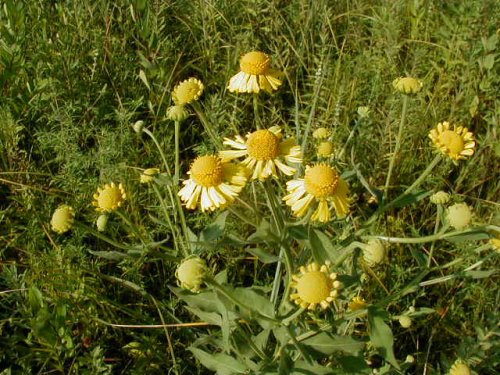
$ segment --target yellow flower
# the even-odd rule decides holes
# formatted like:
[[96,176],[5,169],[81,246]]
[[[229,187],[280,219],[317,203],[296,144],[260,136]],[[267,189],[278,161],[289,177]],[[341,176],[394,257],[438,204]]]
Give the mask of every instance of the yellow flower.
[[442,205],[448,203],[450,199],[450,194],[447,193],[443,191],[439,191],[430,196],[430,201],[434,204],[440,204]]
[[320,127],[313,132],[313,138],[318,139],[325,139],[329,137],[331,133],[330,132],[327,128],[321,127]]
[[290,297],[294,302],[302,308],[306,308],[312,310],[319,305],[324,309],[328,308],[331,302],[337,298],[340,294],[340,290],[342,286],[341,282],[337,280],[337,274],[329,271],[329,262],[320,266],[316,263],[312,263],[306,266],[299,267],[300,273],[292,276],[292,280],[291,286],[296,289],[296,293],[292,293]]
[[302,153],[294,138],[289,138],[282,141],[281,129],[278,125],[270,128],[258,130],[246,136],[246,141],[239,135],[233,140],[225,137],[224,144],[230,146],[237,150],[232,150],[220,151],[219,154],[223,160],[231,160],[245,156],[246,157],[241,163],[246,167],[253,172],[251,179],[255,179],[264,180],[270,176],[277,176],[276,166],[283,173],[288,176],[293,175],[297,169],[284,163],[279,159],[283,158],[286,163],[302,163]]
[[169,120],[181,122],[185,120],[189,115],[188,111],[186,110],[184,105],[173,105],[175,106],[170,106],[167,110],[167,117]]
[[183,181],[184,187],[180,190],[178,194],[188,209],[196,209],[199,203],[202,211],[208,210],[212,211],[218,208],[222,208],[233,202],[245,185],[247,180],[247,173],[244,167],[231,163],[222,161],[218,156],[212,155],[208,155],[199,157],[193,162],[189,172],[190,178]]
[[190,290],[193,292],[198,292],[201,288],[204,278],[208,275],[209,271],[206,264],[204,260],[198,257],[191,257],[183,260],[177,269],[175,275],[178,280],[179,285],[183,288]]
[[174,102],[177,106],[182,106],[193,102],[199,99],[203,92],[204,87],[203,83],[199,80],[195,78],[190,78],[177,84],[172,93],[172,98]]
[[368,243],[363,245],[362,249],[363,253],[363,258],[367,265],[373,267],[384,262],[387,256],[387,250],[384,244],[381,240],[377,239],[373,239],[368,241]]
[[396,78],[392,83],[394,88],[400,92],[406,94],[414,94],[419,92],[423,86],[423,83],[419,80],[415,78],[411,77],[399,77],[401,78]]
[[467,156],[473,156],[475,144],[473,133],[469,132],[467,128],[461,126],[457,127],[454,125],[453,130],[450,130],[450,123],[445,121],[446,122],[438,123],[437,127],[429,132],[429,137],[437,148],[444,154],[451,158],[453,161],[457,161],[461,159],[466,159]]
[[74,216],[75,216],[73,208],[67,205],[60,205],[54,212],[51,219],[51,224],[52,230],[60,234],[64,233],[71,229],[74,221]]
[[152,182],[154,180],[154,176],[160,173],[160,170],[157,168],[149,168],[144,170],[140,177],[140,183],[145,184]]
[[447,220],[450,225],[457,230],[461,230],[467,227],[470,223],[472,219],[472,213],[470,208],[467,204],[463,203],[458,203],[460,204],[455,204],[447,208]]
[[102,188],[98,188],[97,193],[93,195],[94,200],[92,204],[95,206],[97,211],[105,213],[114,211],[120,207],[121,207],[123,203],[127,196],[123,187],[121,183],[117,185],[114,183],[107,184]]
[[325,164],[319,164],[312,167],[307,167],[304,178],[293,180],[287,182],[287,191],[290,193],[283,198],[287,205],[291,207],[293,214],[297,217],[303,217],[313,202],[318,204],[317,208],[311,217],[312,221],[327,222],[331,220],[331,207],[335,208],[336,216],[340,218],[345,217],[349,210],[348,187],[345,181],[339,175],[336,169]]
[[328,157],[332,155],[334,150],[334,146],[332,142],[328,141],[322,141],[317,147],[317,155],[320,157]]
[[348,309],[352,311],[356,311],[358,310],[365,309],[368,305],[368,304],[363,298],[359,296],[355,296],[352,300],[348,305]]
[[468,367],[466,363],[459,359],[460,360],[456,360],[450,369],[449,375],[471,375],[471,371],[469,367]]
[[273,90],[277,90],[282,83],[281,78],[281,72],[274,70],[270,68],[271,60],[269,56],[263,52],[253,51],[242,56],[240,60],[240,72],[231,78],[228,86],[229,92],[246,93],[259,93],[261,89],[272,94]]

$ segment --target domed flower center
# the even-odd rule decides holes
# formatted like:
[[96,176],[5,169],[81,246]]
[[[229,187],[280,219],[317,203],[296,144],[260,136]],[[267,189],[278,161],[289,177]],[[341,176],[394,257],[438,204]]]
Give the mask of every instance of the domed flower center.
[[268,130],[262,129],[264,130],[258,130],[250,134],[246,143],[248,154],[255,159],[264,161],[269,160],[275,159],[279,154],[279,138],[275,134]]
[[120,205],[123,200],[123,196],[122,192],[118,186],[109,186],[102,191],[101,191],[97,199],[98,207],[105,211],[108,210],[113,210],[120,206]]
[[449,151],[452,155],[457,155],[464,150],[464,142],[461,136],[455,132],[450,130],[445,130],[440,134],[438,139],[441,145],[445,146]]
[[329,297],[332,290],[332,282],[329,278],[328,275],[323,272],[319,271],[309,271],[300,277],[297,283],[296,287],[298,296],[304,301],[311,304],[315,304],[325,300]]
[[305,188],[308,193],[319,199],[328,197],[333,195],[338,184],[339,178],[338,173],[332,168],[326,165],[321,164],[315,166],[311,168],[306,171],[304,179],[305,183]]
[[211,187],[216,186],[222,183],[223,179],[223,169],[221,161],[217,156],[208,155],[199,157],[194,161],[190,169],[191,175],[195,182],[202,186],[207,187]]
[[203,91],[204,87],[202,83],[198,80],[194,78],[191,78],[182,82],[175,87],[172,95],[174,100],[175,104],[180,105],[185,105],[197,100],[201,95]]
[[74,219],[74,212],[72,208],[66,205],[62,205],[54,211],[52,218],[51,223],[53,230],[59,233],[63,233],[70,229],[73,223]]
[[255,52],[250,52],[241,57],[240,62],[240,69],[245,73],[252,75],[261,75],[266,73],[270,66],[270,59],[268,55],[262,52],[253,51]]

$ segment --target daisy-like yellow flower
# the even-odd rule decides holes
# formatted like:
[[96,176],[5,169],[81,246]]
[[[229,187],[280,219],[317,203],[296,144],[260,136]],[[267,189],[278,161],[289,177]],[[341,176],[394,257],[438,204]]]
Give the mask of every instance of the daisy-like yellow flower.
[[445,155],[451,158],[455,162],[461,159],[465,159],[474,154],[475,143],[473,133],[469,132],[467,128],[460,126],[453,126],[453,130],[450,129],[450,123],[445,121],[446,122],[438,123],[437,127],[429,132],[429,137],[437,148]]
[[292,281],[291,286],[296,289],[296,293],[292,293],[290,297],[294,302],[302,308],[306,308],[312,310],[319,306],[324,309],[328,308],[331,302],[339,296],[342,286],[341,282],[337,280],[337,274],[329,272],[329,262],[321,266],[316,263],[312,263],[305,266],[300,267],[300,273],[292,276]]
[[415,94],[419,92],[423,86],[423,83],[419,80],[415,78],[411,77],[400,77],[395,79],[392,84],[394,88],[400,92],[406,94]]
[[240,72],[231,78],[228,86],[229,92],[246,93],[258,93],[262,90],[272,93],[273,91],[278,89],[282,82],[280,78],[282,73],[276,70],[270,68],[271,64],[271,60],[269,56],[263,52],[253,51],[242,56],[240,60]]
[[319,143],[317,147],[317,156],[320,157],[326,158],[332,156],[334,151],[334,145],[332,142],[328,141],[324,141],[320,143]]
[[97,193],[93,195],[94,200],[92,204],[95,206],[97,211],[102,213],[111,212],[121,207],[127,196],[122,184],[121,183],[117,185],[113,182],[105,185],[103,188],[98,188]]
[[306,167],[305,175],[303,179],[292,180],[287,182],[287,191],[290,193],[283,198],[287,205],[291,207],[293,214],[297,217],[303,217],[312,205],[318,204],[316,209],[311,218],[312,221],[327,222],[331,220],[331,207],[335,210],[336,216],[340,218],[345,217],[349,210],[349,201],[348,196],[349,190],[346,182],[340,176],[336,169],[326,164],[318,164],[311,167]]
[[179,83],[174,89],[172,93],[172,98],[176,106],[182,106],[193,102],[199,99],[204,90],[204,86],[202,82],[195,78],[192,77]]
[[471,375],[471,371],[467,364],[463,361],[459,359],[454,362],[454,363],[451,367],[449,373],[449,375]]
[[60,205],[54,212],[51,219],[51,224],[52,230],[60,234],[64,233],[71,229],[74,221],[74,216],[75,216],[73,208],[67,205]]
[[189,172],[190,178],[183,181],[184,187],[177,193],[188,209],[195,209],[199,204],[203,212],[207,210],[213,211],[217,208],[222,208],[233,202],[245,185],[247,180],[247,173],[244,167],[233,163],[225,162],[219,157],[215,155],[199,156],[192,164]]
[[291,176],[296,172],[296,168],[290,166],[284,163],[281,159],[288,163],[302,163],[302,153],[300,147],[293,138],[282,140],[281,128],[278,126],[274,126],[268,129],[261,129],[247,135],[246,140],[239,135],[233,140],[226,138],[222,144],[230,146],[236,150],[230,150],[220,151],[219,154],[223,160],[231,160],[242,157],[246,157],[241,163],[250,170],[253,171],[251,179],[265,180],[270,176],[277,176],[277,169],[287,176]]
[[351,302],[348,303],[348,309],[352,311],[356,311],[358,310],[365,309],[368,305],[368,304],[363,298],[359,296],[356,296],[352,298]]

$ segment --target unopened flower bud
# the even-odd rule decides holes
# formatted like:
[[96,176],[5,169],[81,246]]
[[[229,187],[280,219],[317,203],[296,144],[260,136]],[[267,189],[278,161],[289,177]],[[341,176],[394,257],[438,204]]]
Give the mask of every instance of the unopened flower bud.
[[175,106],[170,106],[167,110],[167,118],[173,121],[181,122],[185,120],[188,116],[189,114],[184,105],[173,105]]
[[412,324],[412,320],[409,316],[403,315],[404,316],[400,316],[398,320],[400,324],[403,328],[409,328]]
[[321,157],[328,157],[332,155],[334,150],[334,146],[332,142],[328,141],[324,141],[320,143],[317,148],[317,155]]
[[330,131],[327,129],[323,127],[320,127],[313,132],[313,138],[318,139],[325,139],[329,137],[330,135]]
[[401,78],[396,78],[393,82],[393,87],[398,91],[405,94],[414,94],[419,92],[423,86],[423,83],[419,80],[415,78],[411,77],[399,77]]
[[209,270],[204,260],[198,257],[191,257],[183,260],[177,269],[175,274],[179,284],[182,288],[190,290],[193,292],[198,292],[201,288],[204,279],[208,274]]
[[159,174],[160,170],[157,168],[149,168],[145,170],[144,170],[140,177],[140,183],[145,184],[152,182],[154,180],[154,176],[158,174]]
[[375,266],[385,261],[387,253],[386,247],[382,241],[378,239],[373,239],[368,241],[363,248],[363,258],[366,263],[371,267]]
[[101,214],[98,218],[96,222],[96,226],[98,231],[100,232],[104,232],[106,228],[108,220],[108,215],[106,214]]
[[472,219],[472,213],[470,208],[467,204],[463,203],[458,203],[460,204],[455,204],[447,208],[447,219],[449,224],[454,228],[458,230],[461,230],[467,227],[470,223]]
[[141,134],[144,125],[144,121],[140,120],[138,121],[137,121],[133,124],[133,128],[136,133]]
[[75,216],[73,208],[67,205],[60,205],[54,212],[52,216],[51,222],[51,226],[54,231],[60,234],[64,233],[71,229],[74,221],[74,216]]
[[439,191],[430,196],[430,201],[434,204],[440,204],[442,205],[448,203],[450,199],[450,194],[447,193],[443,191]]

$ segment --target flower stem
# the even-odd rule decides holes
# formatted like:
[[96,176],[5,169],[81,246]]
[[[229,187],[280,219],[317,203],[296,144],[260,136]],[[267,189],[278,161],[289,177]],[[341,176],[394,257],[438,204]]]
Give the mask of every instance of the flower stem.
[[156,138],[152,132],[145,128],[143,128],[142,131],[143,132],[149,136],[152,139],[156,146],[159,152],[165,166],[165,168],[169,176],[171,176],[171,174],[169,166],[167,160],[159,143]]
[[175,161],[174,180],[174,184],[177,186],[179,182],[179,169],[180,171],[179,155],[180,151],[179,150],[180,128],[180,122],[175,120],[174,131],[175,153]]
[[[440,204],[437,205],[437,210],[435,223],[434,234],[438,234],[439,225],[443,211],[443,206]],[[429,268],[431,267],[433,252],[435,247],[435,243],[433,240],[429,253],[427,263],[427,267]]]
[[421,184],[425,179],[432,171],[437,164],[438,164],[441,159],[441,155],[439,154],[438,154],[427,167],[424,171],[414,183],[404,191],[403,195],[411,192]]
[[254,118],[254,122],[257,129],[260,129],[261,127],[261,123],[259,113],[259,98],[257,93],[254,93],[253,96],[253,104]]
[[448,227],[444,227],[440,232],[433,235],[415,238],[409,237],[405,238],[399,237],[375,236],[364,236],[360,237],[364,240],[377,239],[393,243],[406,243],[410,244],[431,242],[457,236],[461,234],[466,234],[469,232],[477,232],[478,228],[456,231],[445,233],[444,232]]
[[218,149],[222,149],[222,143],[218,137],[217,137],[203,111],[201,107],[197,102],[194,102],[191,104],[204,128],[213,143],[216,147]]
[[386,179],[384,191],[386,198],[388,194],[388,190],[392,174],[394,167],[395,161],[401,145],[402,134],[406,118],[408,103],[408,96],[404,94],[403,100],[403,104],[401,118],[397,135],[395,147],[390,160],[388,172]]

